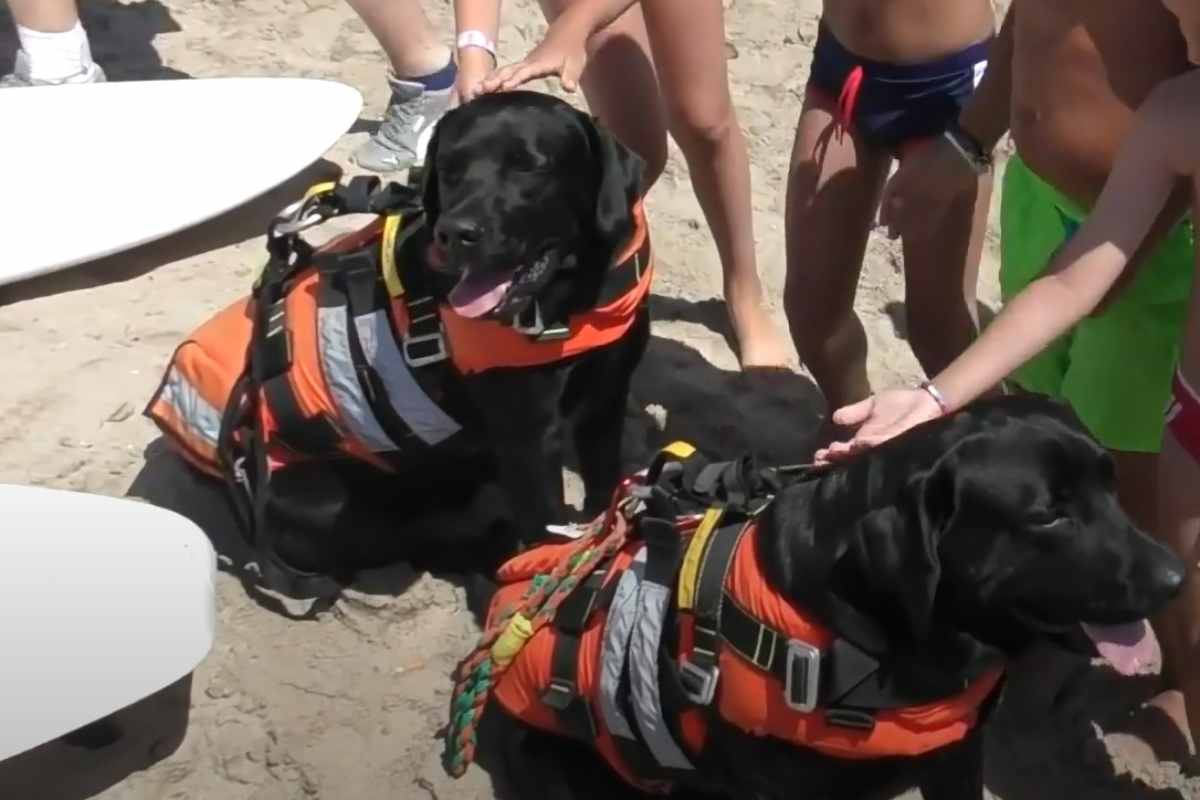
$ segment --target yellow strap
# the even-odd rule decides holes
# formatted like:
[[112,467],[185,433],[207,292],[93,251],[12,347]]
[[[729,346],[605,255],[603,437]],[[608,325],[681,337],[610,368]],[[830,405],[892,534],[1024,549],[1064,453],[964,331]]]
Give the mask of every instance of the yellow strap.
[[679,459],[685,459],[690,457],[696,452],[696,448],[687,442],[681,441],[675,441],[663,448],[660,452],[671,455]]
[[382,274],[390,296],[399,297],[404,294],[404,288],[398,272],[395,256],[396,239],[398,233],[402,226],[403,216],[398,213],[391,213],[386,216],[382,233],[381,252]]
[[335,191],[338,185],[336,181],[328,181],[315,184],[308,189],[303,196],[303,201],[309,200],[317,196]]
[[532,624],[524,615],[518,613],[513,616],[505,630],[494,643],[491,649],[491,656],[494,663],[500,667],[505,667],[515,658],[533,633]]
[[678,584],[678,606],[680,610],[692,610],[694,606],[697,582],[700,568],[709,539],[723,517],[724,509],[719,507],[711,507],[705,513],[692,538],[684,558]]

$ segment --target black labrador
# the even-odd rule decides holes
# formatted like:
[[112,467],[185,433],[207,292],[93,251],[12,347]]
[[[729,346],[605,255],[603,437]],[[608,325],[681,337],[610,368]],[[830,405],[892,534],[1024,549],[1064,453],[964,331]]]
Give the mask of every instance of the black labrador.
[[[627,332],[616,342],[542,366],[507,366],[449,378],[440,401],[465,428],[449,444],[413,458],[397,477],[360,464],[339,465],[333,482],[324,464],[281,472],[276,482],[291,507],[277,509],[287,523],[275,542],[280,557],[288,566],[315,572],[347,571],[408,557],[418,548],[454,569],[473,561],[485,568],[512,554],[519,543],[544,537],[547,524],[564,521],[563,440],[568,436],[574,444],[590,513],[607,502],[619,478],[622,432],[630,381],[649,340],[649,312],[642,301]],[[529,91],[484,96],[446,114],[429,144],[422,194],[426,225],[402,243],[401,262],[419,261],[427,290],[462,316],[528,325],[531,314],[547,325],[597,307],[614,261],[635,235],[635,207],[642,194],[642,161],[587,115],[550,96]],[[498,482],[510,514],[507,524],[460,532],[463,539],[488,539],[464,552],[442,516],[421,517],[431,509],[467,506],[481,483]]]
[[[1140,621],[1162,608],[1183,584],[1184,563],[1134,526],[1116,502],[1113,462],[1064,407],[1041,398],[1009,397],[980,403],[949,418],[923,425],[817,478],[784,488],[763,516],[757,541],[761,566],[772,587],[869,652],[884,652],[890,677],[909,695],[952,696],[962,689],[964,681],[1047,637],[1069,647],[1105,654],[1117,669],[1130,670],[1149,644]],[[921,757],[844,761],[767,737],[756,737],[714,717],[704,752],[693,759],[698,771],[683,783],[676,797],[858,799],[890,797],[916,785],[927,800],[983,800],[981,725],[962,742]],[[492,705],[486,718],[497,741],[498,769],[521,797],[561,800],[638,796],[585,747],[523,727]],[[663,706],[682,707],[675,669],[664,668]],[[664,667],[673,666],[668,646],[660,655]]]

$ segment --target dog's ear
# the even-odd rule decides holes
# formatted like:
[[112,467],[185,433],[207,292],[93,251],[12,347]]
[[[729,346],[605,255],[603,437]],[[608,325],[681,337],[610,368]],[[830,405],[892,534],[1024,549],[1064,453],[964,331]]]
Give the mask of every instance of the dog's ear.
[[632,208],[643,192],[644,160],[623,144],[595,118],[581,113],[597,171],[595,181],[596,188],[594,229],[604,248],[614,254],[625,244],[633,233],[634,223]]
[[942,574],[938,548],[943,535],[953,516],[955,490],[952,471],[940,466],[909,479],[902,497],[896,504],[871,512],[862,520],[857,536],[852,540],[847,556],[852,559],[863,579],[869,582],[869,592],[884,598],[901,618],[891,621],[905,625],[914,643],[930,639],[933,625],[934,604]]
[[422,203],[426,217],[426,222],[428,229],[432,230],[440,214],[440,199],[437,166],[437,156],[441,130],[445,117],[435,125],[426,150],[422,188]]

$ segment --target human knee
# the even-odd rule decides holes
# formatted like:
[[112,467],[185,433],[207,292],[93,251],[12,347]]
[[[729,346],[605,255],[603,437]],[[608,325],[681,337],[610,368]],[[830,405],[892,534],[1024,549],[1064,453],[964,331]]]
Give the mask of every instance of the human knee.
[[684,102],[670,103],[668,110],[672,134],[685,151],[709,153],[717,151],[729,141],[738,131],[738,123],[732,105],[726,103]]

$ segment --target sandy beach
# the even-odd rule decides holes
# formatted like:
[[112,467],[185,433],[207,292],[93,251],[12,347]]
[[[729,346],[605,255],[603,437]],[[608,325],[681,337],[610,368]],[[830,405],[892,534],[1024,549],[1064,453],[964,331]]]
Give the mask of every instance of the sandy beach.
[[[354,171],[347,156],[377,125],[387,97],[382,53],[357,17],[341,0],[143,0],[84,0],[82,10],[95,56],[112,80],[249,75],[335,78],[361,89],[366,101],[362,118],[324,159],[288,184],[222,218],[137,250],[0,290],[0,348],[9,380],[0,381],[0,481],[150,498],[195,516],[216,537],[233,531],[220,503],[170,456],[141,412],[177,342],[206,317],[247,291],[250,272],[261,261],[266,220],[320,174]],[[0,764],[0,799],[67,800],[96,796],[108,800],[483,800],[496,796],[486,772],[477,767],[458,782],[447,778],[439,763],[452,668],[473,645],[477,630],[461,580],[400,565],[367,576],[332,607],[299,621],[252,601],[234,576],[219,577],[217,644],[194,676],[116,715],[123,737],[93,751],[55,742]],[[659,260],[653,298],[654,338],[634,385],[624,456],[635,467],[663,440],[684,437],[719,455],[754,449],[770,460],[807,460],[824,410],[816,389],[793,357],[795,374],[764,387],[741,376],[728,341],[717,257],[678,150],[672,143],[670,163],[647,203]],[[1004,800],[1168,800],[1200,797],[1200,779],[1183,777],[1162,714],[1137,707],[1160,688],[1154,675],[1124,680],[1105,667],[1059,654],[1017,670],[988,747],[989,792]],[[820,0],[725,0],[733,92],[751,150],[759,263],[777,323],[783,331],[784,179],[817,28]],[[914,381],[920,372],[904,338],[900,247],[875,234],[860,282],[858,306],[870,336],[870,377],[879,387]],[[544,26],[536,0],[506,0],[501,40],[502,61],[519,58],[538,41]],[[992,225],[981,271],[979,300],[996,308],[997,232]],[[0,72],[6,72],[16,44],[7,12],[0,10]],[[426,6],[449,40],[452,7],[444,0]]]

